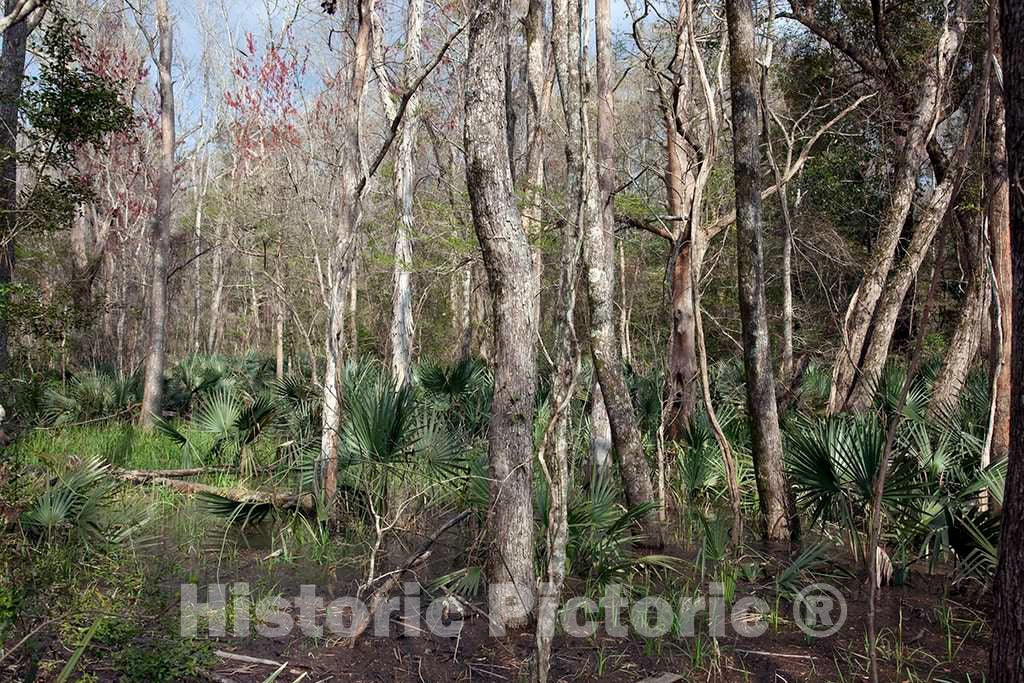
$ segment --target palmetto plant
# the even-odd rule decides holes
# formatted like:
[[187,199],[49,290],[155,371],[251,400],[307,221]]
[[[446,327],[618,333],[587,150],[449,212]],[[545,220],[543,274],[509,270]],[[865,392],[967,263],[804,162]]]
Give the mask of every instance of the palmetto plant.
[[88,543],[109,542],[117,543],[126,539],[143,524],[145,520],[134,520],[129,523],[109,523],[104,519],[105,508],[111,497],[114,488],[109,478],[109,465],[98,456],[85,460],[74,460],[49,464],[54,477],[21,515],[21,523],[30,535],[50,539],[74,536]]
[[198,445],[195,436],[191,438],[169,422],[161,419],[156,422],[157,428],[181,446],[187,455],[196,456],[203,461],[236,461],[242,476],[251,476],[255,471],[256,465],[253,455],[253,445],[275,417],[275,407],[273,401],[265,395],[246,400],[224,387],[211,392],[204,397],[191,421],[191,430],[198,435],[205,435],[210,444],[205,450]]
[[[786,433],[787,469],[798,504],[808,513],[812,525],[824,523],[838,524],[845,533],[845,539],[854,555],[862,560],[866,558],[863,542],[866,537],[867,521],[873,498],[873,487],[884,451],[885,429],[875,416],[851,417],[844,416],[817,420],[801,419]],[[883,512],[897,527],[917,521],[925,495],[922,478],[916,460],[900,448],[894,448],[883,500]]]
[[46,389],[42,397],[41,412],[44,421],[53,425],[63,425],[107,418],[128,417],[135,405],[141,400],[138,375],[125,375],[121,373],[91,372],[82,372],[69,379],[64,385],[55,384]]
[[493,393],[493,377],[487,366],[479,359],[467,357],[451,365],[444,365],[428,359],[421,362],[415,372],[416,383],[423,391],[423,399],[427,407],[445,419],[453,430],[471,437],[485,434],[489,419],[491,397]]

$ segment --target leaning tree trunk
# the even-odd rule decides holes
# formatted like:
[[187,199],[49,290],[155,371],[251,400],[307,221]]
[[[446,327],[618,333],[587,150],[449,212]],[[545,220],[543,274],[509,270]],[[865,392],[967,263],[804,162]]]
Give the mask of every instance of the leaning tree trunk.
[[[1003,90],[997,74],[993,72],[989,88],[989,110],[987,126],[988,142],[988,163],[985,176],[985,182],[992,266],[994,273],[994,300],[999,315],[992,314],[993,329],[992,338],[1002,343],[993,343],[993,348],[999,355],[992,360],[994,378],[994,410],[991,445],[991,462],[1006,459],[1009,450],[1010,440],[1010,387],[1012,320],[1012,271],[1009,202],[1009,190],[1007,175],[1006,111]],[[994,26],[991,32],[991,52],[997,63],[1002,61],[1002,53],[998,22],[998,3],[993,3]]]
[[469,28],[464,129],[467,183],[476,233],[482,249],[492,300],[494,339],[494,390],[488,440],[492,500],[487,522],[491,547],[487,570],[491,593],[490,618],[500,627],[521,627],[529,621],[534,591],[532,488],[533,437],[537,373],[535,350],[537,327],[533,313],[534,299],[538,294],[532,276],[531,253],[516,202],[510,166],[506,114],[505,47],[509,44],[511,28],[509,0],[488,0],[475,4]]
[[734,137],[734,171],[736,194],[737,259],[740,307],[746,376],[747,405],[753,432],[752,454],[765,535],[768,540],[786,541],[797,534],[796,519],[784,474],[781,433],[779,426],[770,351],[764,284],[758,137],[757,69],[754,47],[754,24],[751,0],[728,0],[727,7],[730,53],[731,97]]
[[[0,64],[0,229],[0,297],[6,296],[3,287],[12,283],[15,260],[15,234],[17,227],[16,213],[18,193],[17,178],[17,141],[19,128],[18,109],[25,69],[27,37],[31,29],[29,22],[22,21],[9,27],[3,34],[3,46]],[[8,320],[0,314],[0,374],[8,367]],[[6,0],[6,14],[12,13],[18,4],[16,0]]]
[[963,177],[963,168],[971,152],[984,104],[985,88],[979,88],[979,93],[962,139],[947,168],[937,173],[941,178],[922,208],[905,254],[886,280],[885,289],[878,300],[857,377],[846,401],[845,409],[855,412],[863,412],[870,406],[876,385],[886,362],[900,309],[936,234],[953,204]]
[[939,414],[953,404],[963,387],[975,355],[979,347],[983,329],[984,314],[989,304],[991,293],[990,274],[987,258],[983,250],[986,246],[980,218],[974,234],[968,241],[971,269],[966,293],[962,302],[956,327],[947,349],[942,367],[935,381],[929,406],[931,412]]
[[[625,378],[615,333],[614,303],[613,299],[614,261],[610,245],[614,239],[614,226],[606,223],[604,208],[612,200],[607,188],[600,185],[590,140],[586,101],[576,106],[566,106],[567,124],[570,128],[569,139],[579,139],[576,162],[584,203],[583,255],[587,273],[587,287],[590,312],[590,340],[594,369],[600,385],[611,428],[612,437],[619,460],[627,501],[631,505],[653,503],[656,499],[652,485],[650,468],[643,450],[642,440]],[[663,546],[663,538],[657,509],[652,508],[642,521],[644,533],[643,544],[655,548]],[[581,84],[586,73],[575,67],[577,59],[574,54],[555,61],[569,64],[566,89],[582,97],[591,90]]]
[[171,71],[172,63],[172,35],[167,0],[157,0],[157,19],[159,34],[159,56],[158,60],[161,134],[161,151],[156,210],[156,215],[152,225],[152,259],[148,347],[145,367],[144,390],[140,420],[143,427],[152,427],[154,417],[160,416],[163,391],[163,375],[166,358],[167,278],[172,209],[175,155],[174,101]]
[[1005,488],[999,556],[993,589],[994,614],[989,676],[994,683],[1024,682],[1024,429],[1020,428],[1024,421],[1024,41],[1019,40],[1024,30],[1024,5],[1014,0],[1001,0],[1001,32],[1003,51],[1002,67],[1005,101],[1010,212],[1013,296],[1013,319],[1011,387],[1011,421],[1019,426],[1011,434],[1008,471]]
[[893,188],[881,220],[879,235],[875,242],[862,279],[849,304],[841,329],[843,342],[834,362],[832,386],[828,409],[832,414],[844,409],[859,373],[876,305],[886,289],[886,281],[894,260],[898,242],[911,207],[921,166],[925,159],[927,144],[934,134],[934,124],[943,96],[948,73],[966,29],[965,14],[968,2],[960,2],[952,12],[939,38],[934,57],[929,56],[926,69],[921,79],[915,107],[896,166]]

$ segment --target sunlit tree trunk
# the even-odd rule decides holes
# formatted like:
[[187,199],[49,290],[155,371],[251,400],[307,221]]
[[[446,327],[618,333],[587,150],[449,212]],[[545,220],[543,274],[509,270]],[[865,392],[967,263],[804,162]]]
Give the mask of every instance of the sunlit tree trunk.
[[[544,683],[548,680],[551,661],[551,646],[555,631],[556,618],[566,570],[566,548],[568,537],[568,507],[571,413],[569,406],[579,373],[580,359],[574,324],[578,266],[580,258],[580,239],[585,211],[585,199],[580,182],[579,167],[571,168],[567,196],[566,218],[562,232],[555,333],[557,344],[552,390],[549,399],[550,419],[539,446],[538,461],[548,487],[545,583],[541,584],[537,614],[536,638],[537,650],[537,681]],[[580,82],[567,74],[579,69],[565,63],[570,55],[577,55],[583,47],[580,17],[580,0],[555,0],[552,4],[552,41],[565,117],[579,121],[582,98],[578,91]],[[575,161],[580,156],[569,153],[569,148],[578,148],[583,141],[571,134],[580,132],[580,125],[569,125],[570,135],[566,141],[567,161]]]
[[1012,269],[1012,301],[1011,422],[1016,425],[1011,434],[998,563],[992,593],[994,606],[992,624],[993,631],[989,678],[995,683],[1018,683],[1024,680],[1024,431],[1021,427],[1024,423],[1024,41],[1019,40],[1024,31],[1024,5],[1014,0],[1001,0],[1002,71],[1004,87],[1009,190]]
[[321,449],[322,477],[322,492],[329,515],[332,519],[336,516],[335,498],[337,489],[338,444],[341,421],[341,373],[345,348],[345,322],[346,300],[350,288],[355,286],[351,281],[356,236],[361,215],[360,117],[369,61],[372,16],[374,0],[358,0],[351,12],[353,43],[351,54],[341,78],[346,87],[346,104],[339,116],[339,134],[344,151],[342,155],[337,220],[334,231],[331,259],[333,276],[328,304],[325,350],[326,358],[323,392]]
[[[993,73],[989,89],[989,111],[987,125],[988,145],[988,162],[985,175],[985,183],[992,266],[995,278],[994,302],[998,307],[998,315],[993,314],[993,349],[999,353],[992,363],[995,376],[993,431],[991,449],[991,462],[1006,459],[1010,447],[1011,353],[1012,323],[1013,319],[1012,296],[1013,291],[1010,225],[1009,187],[1007,177],[1007,151],[1005,102],[1003,90],[997,74]],[[1000,3],[993,3],[994,25],[991,37],[991,51],[994,59],[1001,63],[1002,55],[997,9]]]
[[[410,378],[415,329],[412,306],[411,270],[412,262],[412,236],[415,228],[413,209],[413,189],[415,166],[413,155],[418,128],[417,97],[413,92],[402,121],[395,167],[394,191],[398,212],[394,253],[395,264],[393,274],[392,320],[390,334],[391,368],[395,381],[400,385],[407,383]],[[410,0],[407,11],[403,87],[408,90],[420,67],[422,0]],[[393,119],[397,114],[392,94],[382,92],[389,118]],[[382,85],[388,83],[384,78],[379,78]],[[378,75],[384,72],[378,67]]]
[[152,255],[148,341],[145,370],[143,399],[140,420],[143,427],[151,427],[154,417],[160,415],[163,392],[163,375],[166,357],[167,297],[167,279],[172,211],[175,153],[174,100],[172,74],[172,33],[167,0],[157,0],[157,20],[159,35],[159,57],[158,61],[160,106],[161,149],[156,211],[151,233]]
[[[595,0],[596,44],[596,54],[597,143],[595,153],[601,195],[605,200],[601,206],[601,220],[607,233],[614,235],[614,208],[611,200],[615,182],[614,132],[615,128],[613,84],[614,56],[612,52],[609,0]],[[595,472],[605,472],[610,461],[612,444],[611,425],[600,384],[595,372],[592,389],[590,412],[591,423],[590,446],[591,461]],[[609,253],[608,272],[614,274],[614,240],[609,240],[607,245]],[[626,331],[620,321],[620,342],[624,343]]]
[[796,535],[796,520],[784,475],[781,434],[778,420],[765,300],[759,171],[757,78],[754,45],[754,24],[751,0],[728,0],[727,4],[734,141],[734,170],[736,193],[737,260],[746,381],[747,404],[753,432],[752,452],[765,538],[775,541],[785,541]]
[[509,159],[509,138],[507,132],[505,51],[511,31],[509,0],[484,0],[474,6],[469,28],[464,127],[467,184],[476,233],[481,246],[492,299],[494,339],[494,390],[488,439],[491,498],[488,526],[491,549],[487,567],[491,601],[490,618],[502,626],[523,627],[530,619],[534,590],[532,487],[533,435],[537,373],[535,350],[537,328],[533,310],[536,287],[533,279],[530,249],[516,203]]

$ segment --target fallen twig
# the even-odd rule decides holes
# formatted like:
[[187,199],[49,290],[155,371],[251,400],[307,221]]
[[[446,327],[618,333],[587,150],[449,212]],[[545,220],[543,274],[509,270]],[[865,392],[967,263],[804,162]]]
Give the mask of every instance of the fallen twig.
[[425,555],[440,536],[446,531],[465,519],[471,514],[473,510],[465,510],[451,519],[443,525],[423,543],[417,551],[408,557],[401,567],[397,570],[374,592],[369,601],[366,616],[358,626],[356,626],[352,636],[347,640],[346,645],[352,647],[368,626],[375,611],[401,579],[402,575],[417,563]]

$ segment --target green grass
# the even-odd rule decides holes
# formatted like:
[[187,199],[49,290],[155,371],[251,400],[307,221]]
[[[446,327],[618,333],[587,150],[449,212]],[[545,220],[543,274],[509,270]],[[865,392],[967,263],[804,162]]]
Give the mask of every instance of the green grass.
[[10,448],[14,457],[21,458],[27,463],[38,463],[48,457],[74,455],[81,457],[99,455],[115,466],[136,469],[166,469],[182,467],[182,452],[169,438],[155,432],[147,432],[132,425],[118,424],[107,424],[98,426],[80,426],[61,429],[34,429],[21,435]]

